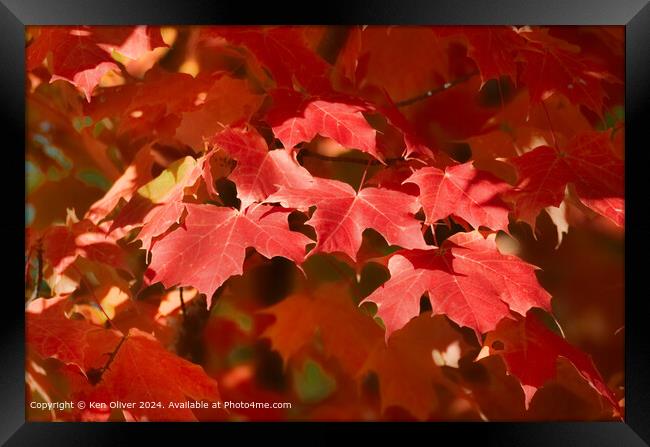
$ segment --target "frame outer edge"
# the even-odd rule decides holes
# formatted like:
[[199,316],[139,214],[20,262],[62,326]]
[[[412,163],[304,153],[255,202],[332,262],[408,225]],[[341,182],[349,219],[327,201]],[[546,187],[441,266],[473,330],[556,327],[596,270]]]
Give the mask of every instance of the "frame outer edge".
[[[625,269],[626,307],[625,311],[626,327],[625,332],[626,422],[646,443],[650,443],[650,389],[647,366],[650,362],[650,346],[646,329],[648,314],[647,294],[642,282],[647,275],[647,263],[642,261],[650,248],[650,237],[645,226],[641,224],[644,215],[643,210],[647,208],[647,184],[641,184],[642,172],[650,166],[650,154],[640,142],[647,141],[648,118],[650,106],[650,18],[650,2],[646,4],[626,25],[626,81],[625,85],[626,117],[625,121],[626,135],[625,149],[626,157],[626,222],[634,222],[635,232],[626,234],[625,246],[627,263]],[[634,288],[629,286],[635,284]]]
[[187,25],[238,23],[243,24],[299,23],[304,24],[449,24],[470,24],[483,25],[504,24],[555,25],[626,24],[643,7],[647,0],[542,0],[527,2],[519,0],[410,0],[378,0],[366,1],[330,0],[325,8],[314,13],[306,8],[295,8],[289,3],[269,2],[250,7],[249,3],[233,0],[190,0],[170,2],[161,8],[160,0],[121,0],[99,1],[60,0],[54,1],[32,0],[1,0],[25,25],[63,25],[160,24],[173,23]]
[[[13,12],[0,2],[0,27],[3,31],[0,46],[2,53],[2,63],[0,67],[0,113],[3,125],[3,148],[6,155],[1,165],[0,182],[0,191],[9,192],[3,196],[3,215],[0,221],[0,232],[7,236],[2,245],[3,264],[5,268],[3,279],[20,285],[19,277],[24,279],[24,241],[25,229],[20,227],[24,222],[24,210],[10,219],[11,209],[25,209],[24,154],[22,159],[17,147],[25,147],[25,113],[24,94],[25,78],[24,25]],[[24,304],[14,292],[14,287],[4,288],[2,299],[6,304],[0,315],[0,360],[1,364],[0,383],[0,404],[3,411],[0,415],[0,444],[4,443],[25,421],[25,385]]]
[[[56,23],[61,17],[61,11],[53,17],[48,15],[55,3],[43,4],[40,11],[36,1],[24,0],[23,8],[16,0],[0,0],[0,25],[4,31],[1,43],[5,63],[0,66],[0,75],[6,85],[23,87],[0,89],[1,108],[10,142],[24,141],[24,23]],[[589,22],[618,22],[623,15],[626,19],[618,23],[626,23],[626,56],[626,69],[626,130],[628,141],[643,141],[650,102],[650,37],[647,31],[650,27],[650,7],[646,0],[631,0],[622,7],[625,11],[606,20],[597,13]],[[644,367],[650,359],[650,347],[645,341],[648,335],[643,330],[647,314],[639,301],[647,299],[647,294],[640,294],[626,301],[626,423],[647,442],[650,438],[650,427],[646,424],[650,417],[650,387],[647,383],[647,371]],[[7,410],[24,407],[24,320],[15,316],[12,302],[17,302],[17,312],[25,312],[20,301],[8,295],[9,309],[1,314],[0,337],[0,357],[12,360],[4,363],[0,381],[0,393],[4,413],[0,419],[0,445],[25,423],[23,414],[14,414]],[[629,165],[636,163],[626,163],[626,214],[638,223],[644,201],[630,186]],[[632,245],[626,236],[626,254],[642,255],[650,247],[648,235],[639,234]],[[626,267],[626,285],[645,276],[644,264],[629,263]],[[632,157],[647,167],[650,156],[643,146],[632,152],[626,145],[627,158]],[[0,220],[0,228],[25,235],[12,218],[8,221]],[[520,9],[507,11],[505,21],[524,20],[525,15]],[[8,191],[16,191],[13,176],[0,175],[0,180]],[[21,264],[10,266],[9,277],[19,278],[23,273]],[[19,193],[5,199],[23,208]],[[62,14],[78,17],[88,12],[90,17],[97,17],[90,11],[66,12]],[[18,159],[17,173],[22,176],[23,160]],[[430,14],[423,14],[417,21],[430,20]],[[152,22],[160,22],[161,18],[152,13]],[[494,19],[489,16],[477,21],[486,23]],[[447,22],[459,22],[454,14]],[[24,256],[12,251],[10,258]],[[404,14],[397,14],[396,19],[402,22]],[[116,13],[106,15],[110,22]],[[212,13],[201,21],[212,20]],[[355,19],[359,13],[352,10],[352,15]],[[638,191],[644,191],[635,180]],[[203,9],[195,4],[192,10]],[[634,352],[630,348],[631,339],[634,345]],[[187,22],[187,13],[182,17]]]

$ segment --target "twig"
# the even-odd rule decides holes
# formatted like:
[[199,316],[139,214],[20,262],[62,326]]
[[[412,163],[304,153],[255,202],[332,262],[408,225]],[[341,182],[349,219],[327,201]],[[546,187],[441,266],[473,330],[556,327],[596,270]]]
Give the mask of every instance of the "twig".
[[25,274],[24,276],[26,285],[26,289],[29,283],[29,275],[30,265],[34,248],[30,247],[27,252],[26,256],[25,269]]
[[41,284],[43,280],[43,250],[42,245],[39,241],[39,245],[37,249],[37,258],[38,270],[37,277],[36,292],[37,298],[41,293]]
[[43,280],[43,253],[42,242],[40,239],[37,244],[37,276],[35,288],[34,293],[32,298],[35,299],[41,296],[41,284]]
[[83,273],[72,263],[72,266],[77,272],[80,276],[80,280],[85,284],[89,291],[94,301],[101,311],[104,316],[107,320],[114,330],[119,330],[108,315],[96,296],[93,288],[86,279]]
[[126,340],[128,336],[129,335],[124,335],[121,339],[120,341],[113,352],[111,353],[107,362],[102,369],[104,371],[108,369],[116,356],[121,347]]
[[114,360],[118,352],[129,335],[123,335],[120,341],[116,347],[111,353],[105,365],[99,368],[95,368],[91,369],[86,373],[89,380],[93,385],[95,385],[100,382],[102,378],[104,373],[108,370],[111,364]]
[[477,70],[466,75],[444,84],[440,87],[433,89],[427,91],[411,98],[396,102],[395,105],[397,107],[403,107],[408,106],[412,104],[426,99],[436,94],[440,93],[468,80],[479,74]]
[[[359,158],[350,157],[344,156],[328,156],[320,154],[303,149],[299,154],[303,157],[309,157],[318,159],[326,161],[337,162],[341,162],[367,165],[381,165],[382,163],[378,160],[372,159],[366,160]],[[404,161],[403,157],[397,157],[385,159],[385,163],[388,164]]]
[[179,296],[181,309],[184,321],[186,318],[186,308],[185,303],[183,297],[183,286],[179,287]]

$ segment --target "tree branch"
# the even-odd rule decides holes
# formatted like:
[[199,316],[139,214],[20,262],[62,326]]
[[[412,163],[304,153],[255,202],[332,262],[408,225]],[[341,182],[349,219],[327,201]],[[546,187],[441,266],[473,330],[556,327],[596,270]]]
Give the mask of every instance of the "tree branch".
[[179,287],[179,296],[181,309],[184,321],[187,317],[186,312],[186,308],[183,296],[183,286]]
[[[378,160],[374,159],[367,160],[362,158],[358,158],[346,156],[328,156],[302,149],[299,153],[299,157],[306,157],[315,158],[321,160],[335,162],[340,162],[357,164],[366,165],[379,165],[383,164]],[[385,163],[388,164],[404,161],[404,158],[400,157],[391,158],[385,159]]]
[[87,281],[83,272],[79,268],[72,264],[72,266],[76,272],[80,275],[80,282],[84,284],[88,289],[91,296],[96,305],[97,305],[111,327],[116,330],[119,330],[114,323],[101,304],[95,293],[94,289],[91,284]]
[[43,280],[43,251],[42,242],[40,239],[37,246],[37,276],[33,299],[40,297],[41,293],[41,284]]
[[110,353],[109,358],[104,366],[100,368],[94,368],[89,370],[86,374],[91,384],[95,385],[100,382],[102,378],[105,371],[108,370],[111,364],[115,358],[118,352],[129,335],[124,335],[114,350]]
[[464,76],[458,78],[452,81],[448,82],[444,84],[440,87],[430,90],[416,96],[395,103],[395,107],[403,107],[411,105],[414,103],[424,100],[434,95],[450,89],[450,88],[467,81],[480,73],[478,71],[474,71]]

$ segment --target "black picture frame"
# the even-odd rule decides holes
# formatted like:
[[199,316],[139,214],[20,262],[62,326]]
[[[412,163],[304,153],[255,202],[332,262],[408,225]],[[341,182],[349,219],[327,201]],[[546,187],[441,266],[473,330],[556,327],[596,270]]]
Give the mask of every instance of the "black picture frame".
[[[175,443],[198,442],[199,431],[210,442],[219,442],[223,435],[237,435],[240,443],[260,434],[277,441],[297,439],[314,444],[335,442],[353,428],[369,439],[393,437],[403,443],[413,432],[434,443],[446,438],[455,442],[467,442],[469,437],[483,445],[516,446],[641,446],[650,443],[650,386],[649,382],[650,346],[645,330],[649,315],[644,254],[648,252],[650,237],[643,219],[646,191],[643,170],[650,165],[650,149],[647,143],[650,90],[650,6],[647,0],[548,0],[532,2],[517,0],[360,1],[332,0],[318,4],[307,2],[302,6],[294,3],[226,1],[132,0],[0,0],[1,59],[0,64],[0,106],[4,127],[0,177],[2,197],[0,224],[5,277],[2,300],[7,300],[0,313],[0,442],[10,446],[64,445],[69,446],[111,445],[116,446],[153,442],[154,437]],[[626,373],[626,422],[498,423],[331,424],[156,424],[26,423],[24,405],[24,309],[21,305],[19,289],[24,266],[20,260],[24,253],[24,200],[17,191],[24,190],[24,160],[16,148],[24,146],[25,26],[43,24],[273,24],[278,23],[313,24],[437,24],[624,25],[626,32],[626,277],[625,369]],[[286,434],[286,428],[300,429],[307,438],[294,438]]]

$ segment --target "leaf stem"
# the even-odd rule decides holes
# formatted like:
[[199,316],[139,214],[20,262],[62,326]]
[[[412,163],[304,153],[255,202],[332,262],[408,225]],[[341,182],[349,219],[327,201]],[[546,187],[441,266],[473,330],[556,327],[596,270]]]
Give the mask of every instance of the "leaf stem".
[[433,224],[430,224],[430,227],[431,231],[435,246],[438,247],[439,247],[436,234],[435,229]]
[[549,112],[548,111],[545,103],[542,99],[541,104],[546,116],[551,134],[553,139],[553,143],[555,148],[558,152],[560,151],[555,132],[551,121]]
[[555,324],[559,331],[562,337],[562,338],[566,339],[566,336],[564,331],[558,320],[553,313],[548,312],[550,313],[549,314],[552,318],[554,320]]
[[365,181],[370,163],[372,160],[373,159],[369,159],[367,164],[366,165],[362,176],[358,187],[357,190],[357,194],[361,189]]
[[500,106],[502,112],[505,108],[505,104],[503,92],[501,83],[500,79],[498,80],[497,81],[497,86],[500,99]]

